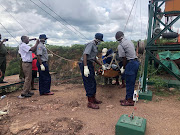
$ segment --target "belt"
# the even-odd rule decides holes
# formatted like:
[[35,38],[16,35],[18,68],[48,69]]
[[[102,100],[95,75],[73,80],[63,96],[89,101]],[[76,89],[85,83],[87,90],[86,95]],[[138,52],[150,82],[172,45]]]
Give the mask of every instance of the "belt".
[[31,62],[22,62],[25,63],[33,63]]
[[134,59],[127,60],[127,62],[133,61],[137,61],[139,59],[136,58]]
[[[94,62],[87,60],[87,64],[92,64]],[[83,62],[84,61],[80,61],[79,64],[82,64]]]

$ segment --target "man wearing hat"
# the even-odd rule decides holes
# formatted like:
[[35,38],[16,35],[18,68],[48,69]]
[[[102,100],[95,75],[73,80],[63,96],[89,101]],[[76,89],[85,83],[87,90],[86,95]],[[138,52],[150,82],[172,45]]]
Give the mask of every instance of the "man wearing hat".
[[137,76],[139,66],[139,62],[138,62],[135,50],[135,47],[133,43],[125,38],[124,37],[124,33],[120,31],[118,31],[115,36],[116,39],[119,43],[118,47],[118,51],[119,57],[123,59],[123,65],[121,69],[120,68],[121,74],[125,73],[126,87],[126,98],[124,100],[120,100],[122,106],[134,106],[133,97],[134,90],[136,78]]
[[52,95],[55,93],[51,92],[50,93],[51,81],[51,77],[49,73],[48,62],[47,64],[48,60],[48,56],[51,56],[53,55],[51,54],[48,55],[47,50],[45,46],[46,42],[47,44],[47,39],[48,39],[45,34],[43,34],[39,36],[40,42],[38,45],[36,54],[37,56],[37,64],[39,75],[39,91],[40,95]]
[[31,47],[28,45],[29,41],[34,40],[35,40],[37,39],[28,39],[30,38],[26,36],[22,36],[21,38],[22,42],[19,46],[19,51],[18,51],[21,56],[22,60],[22,68],[24,73],[25,79],[25,80],[22,93],[21,94],[19,97],[19,98],[23,98],[30,97],[35,93],[31,92],[30,93],[31,88],[32,72],[32,59],[33,61],[32,55],[32,51],[35,51],[37,47],[38,43],[39,45],[39,40],[36,41],[36,42],[35,46]]
[[97,100],[96,97],[96,86],[95,73],[93,63],[95,62],[103,67],[104,70],[105,68],[106,67],[99,62],[96,57],[98,52],[97,45],[99,45],[103,40],[103,34],[99,33],[96,33],[95,35],[95,39],[92,41],[86,44],[85,47],[83,54],[80,61],[79,65],[81,72],[85,89],[86,91],[86,95],[88,98],[88,102],[87,107],[94,109],[99,109],[99,106],[96,104],[101,104],[102,102]]

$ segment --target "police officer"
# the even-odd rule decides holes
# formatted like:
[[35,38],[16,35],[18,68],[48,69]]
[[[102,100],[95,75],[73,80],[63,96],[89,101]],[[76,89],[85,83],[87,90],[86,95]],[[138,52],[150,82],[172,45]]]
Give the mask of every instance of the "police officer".
[[138,62],[135,50],[135,47],[133,43],[125,38],[124,37],[124,33],[120,31],[118,31],[115,36],[116,39],[119,43],[118,47],[118,51],[119,57],[121,57],[123,60],[123,65],[121,69],[120,68],[121,74],[125,73],[126,87],[126,98],[124,100],[120,100],[122,106],[134,106],[133,97],[134,90],[136,78],[139,66],[139,62]]
[[[7,39],[2,39],[4,40],[0,41],[0,68],[1,72],[2,72],[2,76],[0,78],[0,83],[8,83],[4,81],[3,81],[5,73],[6,67],[6,58],[7,50],[4,44],[3,43],[9,40]],[[1,40],[1,33],[0,35],[0,39]]]
[[103,39],[103,34],[99,33],[96,33],[95,35],[95,39],[92,41],[86,44],[85,47],[83,54],[82,58],[81,56],[81,60],[79,64],[79,65],[81,72],[85,89],[86,91],[86,95],[88,98],[88,102],[87,107],[94,109],[99,109],[99,106],[96,104],[101,104],[102,102],[103,101],[98,101],[95,96],[96,96],[96,86],[95,73],[94,69],[93,62],[95,62],[100,65],[105,69],[105,66],[100,63],[100,61],[98,61],[96,57],[98,52],[97,45],[99,45]]
[[40,95],[52,95],[55,93],[51,92],[50,93],[51,81],[51,77],[49,73],[48,60],[48,56],[51,56],[53,55],[51,54],[48,55],[47,50],[44,44],[48,43],[47,42],[47,38],[48,39],[45,34],[43,34],[39,36],[40,42],[38,45],[36,54],[37,56],[37,60],[38,58],[37,64],[39,75],[39,91]]

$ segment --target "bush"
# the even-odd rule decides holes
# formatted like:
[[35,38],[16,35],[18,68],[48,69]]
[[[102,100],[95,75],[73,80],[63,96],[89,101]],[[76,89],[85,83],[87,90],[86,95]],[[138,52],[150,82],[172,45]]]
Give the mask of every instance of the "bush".
[[19,74],[20,64],[19,65],[19,61],[16,57],[16,59],[14,59],[11,61],[10,62],[6,70],[5,75],[5,76],[16,75],[14,74]]

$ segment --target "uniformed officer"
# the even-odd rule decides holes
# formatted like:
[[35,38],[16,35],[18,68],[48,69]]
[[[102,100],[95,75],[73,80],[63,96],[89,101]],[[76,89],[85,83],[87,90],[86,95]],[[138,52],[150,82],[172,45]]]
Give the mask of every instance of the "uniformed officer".
[[95,62],[100,65],[105,69],[105,66],[100,63],[100,61],[98,61],[96,57],[98,52],[97,45],[99,45],[103,39],[103,34],[99,33],[96,33],[95,35],[95,39],[92,41],[86,44],[85,47],[83,54],[82,58],[81,56],[81,60],[79,64],[79,65],[81,72],[85,89],[86,91],[86,95],[88,98],[88,102],[87,107],[94,109],[99,109],[99,106],[96,104],[100,104],[103,102],[96,99],[96,86],[95,73],[94,69],[93,62]]
[[47,38],[48,39],[45,34],[43,34],[39,36],[40,42],[37,48],[37,53],[36,51],[37,59],[38,59],[37,64],[39,75],[39,91],[40,95],[52,95],[55,93],[51,92],[50,93],[51,81],[51,77],[49,73],[48,60],[48,56],[51,56],[53,55],[51,54],[48,55],[47,50],[44,44],[48,43],[47,42]]
[[33,40],[37,40],[36,39],[28,39],[30,38],[26,36],[22,36],[21,38],[22,42],[19,46],[19,54],[21,55],[22,61],[22,68],[24,73],[25,79],[25,80],[22,93],[21,94],[19,97],[20,98],[30,97],[35,93],[31,92],[30,93],[31,88],[32,72],[32,51],[35,51],[37,47],[38,43],[39,45],[39,40],[36,41],[36,44],[32,47],[31,47],[28,45],[29,41]]
[[123,65],[121,69],[120,68],[121,74],[125,73],[126,87],[126,98],[124,100],[120,100],[122,106],[134,106],[133,97],[134,90],[135,84],[136,79],[139,66],[139,62],[138,62],[135,50],[135,47],[133,43],[125,38],[123,32],[119,31],[118,31],[115,36],[116,39],[119,43],[118,47],[118,51],[119,57],[121,57],[123,60]]
[[[0,69],[2,73],[2,76],[0,78],[0,83],[8,83],[4,81],[3,81],[5,73],[6,67],[6,58],[7,50],[4,44],[2,44],[8,40],[9,39],[2,39],[4,40],[0,41],[0,64]],[[1,40],[1,33],[0,35],[0,39]]]

